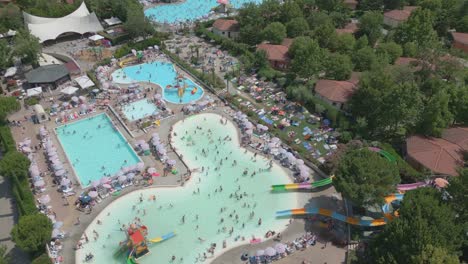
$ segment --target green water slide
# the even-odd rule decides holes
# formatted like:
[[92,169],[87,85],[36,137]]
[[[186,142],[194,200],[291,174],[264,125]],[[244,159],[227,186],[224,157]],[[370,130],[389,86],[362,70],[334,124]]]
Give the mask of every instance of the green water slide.
[[280,185],[272,185],[272,190],[275,191],[298,190],[296,189],[311,189],[328,185],[332,183],[333,177],[332,175],[331,177],[317,181],[310,183],[309,182],[301,183],[284,184]]

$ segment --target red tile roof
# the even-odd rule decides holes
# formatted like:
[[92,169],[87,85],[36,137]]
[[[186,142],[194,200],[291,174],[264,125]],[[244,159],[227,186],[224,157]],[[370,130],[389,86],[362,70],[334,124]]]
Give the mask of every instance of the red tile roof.
[[74,61],[72,61],[65,63],[65,66],[70,73],[71,74],[79,74],[81,73],[81,69],[79,67]]
[[239,31],[240,27],[239,24],[236,20],[218,19],[214,22],[213,27],[221,31]]
[[262,43],[257,46],[257,50],[263,50],[266,52],[268,60],[273,61],[279,61],[284,62],[289,61],[288,50],[290,49],[286,46],[282,45],[277,45]]
[[468,45],[468,33],[461,33],[457,32],[453,32],[451,33],[454,40],[459,43],[466,45]]
[[419,62],[419,60],[415,58],[407,57],[401,57],[397,58],[397,59],[394,64],[397,65],[408,65]]
[[410,137],[406,140],[408,156],[430,170],[434,172],[452,175],[458,175],[456,168],[463,166],[463,151],[468,151],[468,128],[450,128],[443,132],[442,138],[425,137],[417,135]]
[[402,9],[404,10],[392,10],[384,13],[384,17],[399,21],[406,21],[410,16],[413,10],[414,11],[417,7],[415,6],[406,6]]
[[349,22],[345,27],[341,29],[337,29],[335,30],[337,34],[341,34],[348,33],[353,34],[358,31],[358,27],[357,23]]
[[315,86],[315,92],[333,102],[345,103],[349,100],[356,90],[356,85],[349,81],[322,80],[318,80]]

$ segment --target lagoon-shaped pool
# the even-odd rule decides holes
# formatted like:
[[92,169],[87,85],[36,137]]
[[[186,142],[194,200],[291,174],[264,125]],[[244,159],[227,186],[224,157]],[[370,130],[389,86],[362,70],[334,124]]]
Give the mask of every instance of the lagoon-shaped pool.
[[[125,240],[126,236],[119,228],[124,223],[128,224],[136,217],[140,218],[142,223],[148,227],[148,239],[154,238],[175,230],[176,236],[166,241],[149,246],[151,253],[138,260],[141,264],[170,263],[171,256],[176,256],[176,263],[194,264],[200,254],[204,253],[211,243],[217,243],[215,254],[219,254],[233,247],[250,241],[252,236],[264,238],[265,233],[269,230],[282,231],[289,220],[275,218],[275,212],[280,209],[298,207],[298,193],[288,193],[280,195],[271,192],[271,184],[290,181],[287,172],[276,164],[268,171],[269,160],[258,155],[255,159],[254,154],[240,147],[236,127],[233,123],[229,122],[224,126],[219,123],[221,116],[214,114],[200,114],[175,123],[173,131],[178,135],[173,137],[175,147],[192,170],[203,167],[203,172],[194,172],[191,179],[182,187],[153,188],[135,191],[115,201],[103,210],[86,231],[90,242],[76,253],[76,263],[84,263],[85,254],[92,252],[94,256],[94,263],[124,263],[124,257],[114,259],[113,254],[119,247],[119,241]],[[99,233],[99,238],[94,242],[92,229]],[[152,195],[156,195],[156,201],[147,200]],[[226,136],[232,137],[232,141],[223,141]],[[214,258],[207,254],[209,258],[203,263],[207,263]],[[222,249],[223,241],[226,241],[227,249]],[[143,195],[143,202],[139,202],[139,195]],[[243,175],[244,168],[248,170],[247,175]],[[101,225],[97,225],[97,220],[103,221]],[[232,166],[235,159],[238,165]],[[263,222],[258,225],[259,217]],[[200,243],[199,238],[205,240]]]
[[[162,23],[170,23],[170,24],[178,22],[193,21],[202,17],[208,15],[211,10],[219,5],[216,0],[186,0],[182,3],[170,4],[166,4],[158,5],[145,11],[145,15],[151,19],[157,22]],[[264,0],[231,0],[230,5],[235,8],[239,8],[243,5],[247,3],[260,3]]]
[[[203,89],[198,85],[194,83],[191,79],[183,78],[177,79],[178,75],[172,63],[167,62],[155,61],[157,62],[147,63],[131,66],[116,70],[112,74],[112,80],[116,83],[129,84],[133,82],[150,82],[158,85],[162,88],[164,100],[176,104],[185,104],[193,102],[199,99],[203,96]],[[177,86],[184,87],[182,94],[177,87]]]

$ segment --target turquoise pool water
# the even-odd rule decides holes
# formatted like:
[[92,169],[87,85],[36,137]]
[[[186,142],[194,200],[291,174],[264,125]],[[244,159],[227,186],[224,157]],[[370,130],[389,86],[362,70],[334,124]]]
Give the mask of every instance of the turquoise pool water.
[[[152,63],[147,63],[126,67],[122,69],[119,69],[112,73],[113,82],[126,84],[138,81],[148,81],[158,85],[163,89],[163,98],[167,101],[176,104],[186,104],[200,99],[203,95],[203,89],[192,81],[192,80],[184,78],[178,84],[183,87],[186,86],[183,96],[179,98],[178,89],[173,87],[177,85],[177,79],[176,81],[177,74],[172,63],[164,62],[154,62]],[[168,85],[172,86],[171,88],[167,88]],[[193,90],[196,86],[196,91]]]
[[122,107],[122,111],[126,117],[127,119],[132,121],[144,118],[151,115],[156,114],[159,110],[154,103],[145,99],[142,100],[136,101],[128,104]]
[[[183,22],[189,20],[193,21],[197,19],[201,18],[206,15],[215,7],[219,5],[216,0],[187,0],[182,3],[158,5],[145,11],[145,15],[150,18],[157,22],[162,23],[168,23]],[[264,0],[231,0],[230,3],[234,8],[240,8],[243,4],[248,3],[260,3]]]
[[[114,259],[112,254],[118,247],[118,242],[125,239],[125,235],[119,230],[119,222],[127,224],[137,216],[148,227],[150,239],[174,231],[177,235],[169,240],[150,246],[151,254],[139,259],[139,263],[145,264],[162,263],[170,263],[171,256],[175,255],[178,259],[173,263],[193,264],[199,254],[205,252],[212,242],[217,244],[215,254],[221,254],[224,239],[227,244],[227,249],[250,241],[253,236],[263,238],[268,230],[282,231],[289,220],[275,218],[275,212],[281,208],[298,208],[298,193],[275,194],[270,192],[270,185],[290,181],[286,171],[275,164],[270,171],[259,172],[258,170],[267,168],[269,160],[258,156],[254,162],[254,154],[240,148],[235,125],[229,121],[227,125],[220,125],[220,115],[206,113],[190,117],[183,122],[178,122],[174,127],[174,147],[183,155],[186,162],[192,169],[204,167],[204,172],[193,172],[191,180],[181,187],[153,188],[135,191],[115,201],[103,210],[85,231],[91,241],[76,252],[76,263],[83,263],[86,254],[92,252],[95,257],[94,263],[125,263],[124,258]],[[218,142],[218,138],[222,138],[229,136],[234,140]],[[99,233],[99,238],[94,242],[92,229]],[[149,201],[148,197],[156,194],[156,202]],[[234,240],[239,237],[245,236],[246,241]],[[242,171],[248,167],[248,175],[244,176]],[[237,192],[239,199],[229,197]],[[209,128],[212,132],[211,140],[207,133]],[[194,133],[198,125],[204,128]],[[143,203],[139,202],[139,195],[143,195]],[[191,136],[191,141],[185,134],[186,130]],[[233,160],[237,161],[238,166],[232,166]],[[262,224],[258,226],[258,219],[262,218]],[[233,234],[229,235],[230,228],[234,228]],[[251,175],[254,170],[258,171],[252,178]],[[96,224],[97,220],[103,221],[101,225]],[[201,151],[205,147],[206,157]],[[254,212],[254,216],[250,219],[250,212]],[[185,214],[185,223],[182,223],[182,218]],[[224,165],[219,165],[222,157]],[[200,242],[197,238],[202,238],[205,242]],[[215,167],[221,167],[216,172]],[[227,208],[221,213],[223,207]]]
[[141,161],[126,140],[114,126],[107,115],[104,113],[55,128],[60,142],[83,187],[89,186],[90,181],[98,180],[106,174],[114,175],[123,166],[127,166],[136,164]]

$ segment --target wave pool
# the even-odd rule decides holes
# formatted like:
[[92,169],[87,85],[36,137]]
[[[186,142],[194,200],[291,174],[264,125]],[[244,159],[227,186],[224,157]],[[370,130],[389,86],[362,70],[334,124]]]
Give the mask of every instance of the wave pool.
[[[150,254],[138,260],[141,264],[170,263],[173,255],[177,259],[174,263],[191,264],[202,261],[198,258],[206,253],[208,258],[204,263],[208,263],[221,253],[238,245],[248,243],[254,237],[263,239],[268,230],[282,231],[289,220],[275,218],[275,211],[284,208],[296,208],[298,204],[298,195],[294,193],[278,195],[270,192],[272,184],[290,181],[287,172],[276,164],[268,171],[269,160],[260,156],[254,157],[254,154],[240,147],[236,125],[228,121],[226,125],[220,124],[221,115],[205,113],[188,118],[175,124],[173,131],[178,135],[173,137],[173,145],[192,169],[192,178],[182,187],[151,188],[135,191],[118,199],[104,209],[92,223],[87,227],[86,232],[90,242],[76,252],[76,263],[84,263],[85,254],[94,253],[94,263],[125,263],[125,258],[114,259],[113,254],[118,248],[119,241],[125,240],[126,236],[119,228],[123,223],[127,224],[139,217],[142,223],[148,227],[148,240],[175,231],[175,237],[161,243],[150,245]],[[217,244],[214,257],[205,252],[213,242]],[[99,238],[93,239],[93,229],[99,234]],[[156,195],[156,202],[149,199],[152,195]],[[231,137],[231,141],[224,141],[224,137]],[[223,240],[228,248],[223,250]],[[238,163],[233,167],[234,159]],[[243,176],[245,168],[248,172]],[[97,219],[102,222],[98,226]],[[144,201],[139,201],[141,195]],[[261,225],[258,224],[261,217]]]

